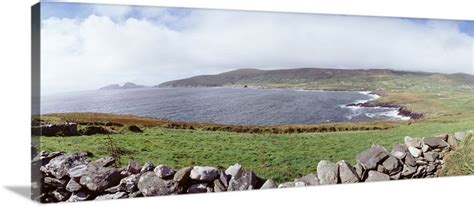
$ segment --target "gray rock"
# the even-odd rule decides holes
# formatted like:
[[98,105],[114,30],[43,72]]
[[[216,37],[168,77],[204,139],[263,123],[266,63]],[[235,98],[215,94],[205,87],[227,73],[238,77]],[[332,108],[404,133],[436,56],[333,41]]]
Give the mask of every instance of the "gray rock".
[[423,144],[427,145],[431,148],[444,148],[448,147],[449,149],[449,144],[444,141],[443,139],[434,137],[426,137],[428,138],[423,138],[422,143],[423,141]]
[[237,191],[248,190],[259,189],[258,185],[259,179],[252,171],[247,171],[249,172],[242,172],[240,176],[233,176],[229,182],[229,186],[227,190],[230,191]]
[[190,178],[196,180],[200,181],[211,182],[219,176],[218,170],[217,169],[213,167],[203,166],[194,166],[190,173]]
[[386,158],[387,158],[389,154],[384,147],[380,146],[381,145],[373,144],[372,147],[364,151],[358,155],[357,156],[357,162],[361,164],[366,170],[376,169],[377,168],[377,164],[381,162]]
[[400,164],[398,158],[397,158],[393,156],[389,156],[382,164],[385,169],[391,173],[391,172],[395,171],[399,168]]
[[429,162],[433,162],[438,158],[439,154],[435,152],[425,152],[423,155],[425,159]]
[[88,166],[86,165],[78,165],[74,167],[73,167],[68,170],[68,173],[69,177],[74,178],[79,178],[86,174],[88,169]]
[[132,160],[129,160],[126,170],[128,172],[132,174],[139,174],[141,170],[142,166],[138,163]]
[[67,201],[68,202],[73,202],[84,201],[90,198],[90,195],[85,193],[86,192],[75,192],[77,193],[72,193],[72,194]]
[[68,182],[67,180],[62,179],[58,179],[50,177],[45,177],[43,180],[44,184],[52,186],[56,188],[65,188]]
[[71,193],[68,192],[60,189],[53,191],[52,193],[54,197],[56,200],[61,202],[65,201],[70,197]]
[[191,183],[191,178],[189,177],[191,172],[193,168],[191,165],[190,167],[186,167],[179,170],[175,173],[173,180],[178,183],[178,185],[182,186],[185,185],[189,185],[190,181]]
[[407,146],[402,144],[395,144],[393,147],[391,154],[397,158],[401,160],[405,158],[407,150],[408,150]]
[[240,164],[237,163],[233,165],[228,167],[225,171],[225,174],[230,176],[232,177],[241,175],[242,171],[242,168]]
[[416,161],[412,154],[411,153],[407,153],[405,159],[405,164],[409,165],[410,166],[415,167],[416,165]]
[[338,165],[329,161],[325,160],[322,160],[318,163],[317,168],[317,174],[319,181],[320,179],[320,184],[324,185],[327,184],[337,184],[338,182]]
[[401,177],[401,172],[397,172],[399,173],[396,173],[392,175],[390,175],[390,179],[395,180],[399,180]]
[[153,171],[155,167],[153,163],[150,161],[149,161],[145,163],[141,169],[140,172],[142,174],[146,172]]
[[119,184],[113,187],[106,189],[105,191],[112,193],[123,192],[132,193],[138,190],[137,183],[138,185],[139,175],[137,174],[133,174],[131,175],[130,175],[121,179]]
[[434,173],[435,172],[437,168],[436,169],[436,165],[432,164],[429,164],[426,170],[427,173]]
[[409,147],[421,148],[422,144],[421,146],[421,139],[419,138],[413,138],[409,136],[406,136],[404,139],[405,144],[408,148]]
[[449,135],[447,139],[447,143],[451,146],[449,147],[456,148],[459,146],[458,141],[454,136],[450,135]]
[[75,167],[79,165],[87,165],[89,162],[85,153],[73,153],[73,154],[66,155],[68,154],[58,156],[50,160],[49,163],[44,166],[44,172],[53,176],[58,179],[61,179],[68,174],[69,169]]
[[373,170],[368,172],[368,176],[366,180],[364,181],[369,182],[382,181],[386,181],[390,180],[390,176],[386,174],[375,171],[374,172]]
[[299,181],[306,183],[304,184],[309,186],[320,185],[319,180],[316,174],[312,173],[308,174],[296,180]]
[[416,164],[419,165],[426,165],[429,163],[427,161],[420,159],[418,160],[416,160]]
[[231,176],[226,174],[225,175],[225,171],[221,171],[223,170],[219,171],[219,179],[221,183],[222,183],[225,188],[228,188],[229,182],[231,178]]
[[386,171],[385,167],[382,165],[378,165],[376,171],[383,173],[387,172]]
[[295,183],[293,182],[285,182],[280,184],[279,183],[278,188],[288,188],[295,187]]
[[355,170],[350,164],[343,160],[342,160],[338,162],[339,174],[340,182],[343,183],[355,183],[360,181],[360,180]]
[[408,177],[414,174],[417,170],[417,168],[415,167],[410,166],[406,165],[404,165],[401,175],[404,177]]
[[103,168],[99,167],[89,166],[86,174],[82,176],[81,177],[79,183],[91,191],[93,191],[99,193],[110,187],[117,185],[123,177],[120,173],[124,170],[120,168],[119,169]]
[[207,188],[207,183],[198,183],[200,184],[195,184],[190,186],[187,191],[187,193],[206,193],[208,191]]
[[357,163],[354,167],[357,174],[361,181],[365,180],[367,173],[367,169],[366,171],[360,163]]
[[276,188],[278,187],[273,180],[269,179],[268,180],[267,179],[263,185],[262,185],[260,189],[267,189]]
[[158,177],[154,172],[150,171],[143,173],[140,177],[138,183],[138,187],[141,192],[144,196],[161,196],[166,195],[177,194],[176,186],[175,185],[172,180],[164,180]]
[[422,153],[421,150],[418,149],[414,147],[410,146],[409,148],[408,146],[408,149],[411,155],[416,158],[420,157]]
[[118,193],[111,194],[107,194],[101,195],[96,197],[95,200],[103,200],[120,199],[126,198],[128,197],[126,192],[116,192]]
[[423,145],[421,149],[422,152],[424,153],[428,151],[429,151],[430,147],[427,145]]
[[467,133],[465,132],[455,132],[454,135],[455,139],[459,140],[457,141],[462,141],[467,137]]
[[223,192],[227,191],[227,187],[224,186],[224,185],[219,178],[217,180],[216,178],[213,182],[214,188],[213,188],[215,192]]
[[93,164],[98,167],[108,167],[114,164],[115,164],[116,160],[114,157],[104,157],[99,159],[98,159],[92,162],[92,164]]
[[66,186],[65,189],[70,192],[76,192],[82,189],[82,186],[73,179],[70,179],[70,180]]
[[427,168],[427,165],[423,165],[418,167],[416,172],[412,175],[412,177],[419,178],[425,177],[424,176],[424,174]]
[[168,178],[172,176],[173,176],[176,172],[177,171],[171,168],[166,165],[159,165],[155,167],[154,171],[157,175],[160,178],[164,179]]

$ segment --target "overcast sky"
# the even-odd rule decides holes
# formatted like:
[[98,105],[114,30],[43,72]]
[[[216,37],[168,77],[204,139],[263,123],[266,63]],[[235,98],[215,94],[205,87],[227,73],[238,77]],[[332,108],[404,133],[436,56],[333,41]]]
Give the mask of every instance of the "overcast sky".
[[307,67],[332,68],[346,69],[351,68],[385,68],[404,70],[449,73],[460,72],[474,74],[474,22],[463,21],[428,20],[401,18],[386,18],[328,15],[237,11],[120,6],[61,3],[42,3],[42,14],[41,42],[42,66],[42,94],[70,91],[93,90],[111,83],[122,84],[127,81],[148,85],[156,85],[165,81],[184,78],[204,74],[214,74],[241,68],[277,69]]

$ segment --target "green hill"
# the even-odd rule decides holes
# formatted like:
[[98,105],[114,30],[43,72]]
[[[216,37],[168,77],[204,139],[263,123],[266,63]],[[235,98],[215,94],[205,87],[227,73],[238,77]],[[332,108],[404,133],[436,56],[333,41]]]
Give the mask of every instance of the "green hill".
[[221,87],[225,86],[240,87],[249,86],[253,87],[276,88],[296,88],[300,87],[308,89],[347,90],[370,90],[374,91],[401,90],[416,88],[425,90],[442,89],[445,87],[462,87],[473,88],[474,84],[474,76],[462,73],[452,74],[400,71],[385,69],[351,69],[353,70],[339,69],[301,68],[297,69],[268,70],[250,69],[239,69],[215,75],[204,75],[183,79],[165,82],[157,86],[160,87]]

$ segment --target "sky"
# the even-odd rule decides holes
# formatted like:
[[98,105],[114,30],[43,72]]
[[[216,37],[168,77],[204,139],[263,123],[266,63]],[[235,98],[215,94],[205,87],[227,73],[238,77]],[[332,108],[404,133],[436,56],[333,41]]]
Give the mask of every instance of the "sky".
[[474,74],[474,21],[435,20],[377,17],[264,12],[129,6],[65,3],[42,3],[41,24],[41,46],[42,94],[84,90],[94,90],[109,84],[122,84],[126,82],[148,85],[156,85],[162,82],[205,74],[215,74],[241,68],[276,69],[309,67],[345,69],[368,69],[372,68],[445,73],[463,73]]

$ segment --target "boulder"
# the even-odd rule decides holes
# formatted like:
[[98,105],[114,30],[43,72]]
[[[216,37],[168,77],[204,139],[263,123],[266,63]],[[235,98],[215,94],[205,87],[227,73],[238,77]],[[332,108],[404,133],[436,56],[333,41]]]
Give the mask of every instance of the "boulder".
[[129,160],[128,163],[126,170],[128,172],[132,174],[136,174],[140,173],[142,166],[138,163],[132,160]]
[[229,191],[237,191],[248,190],[259,189],[261,185],[259,185],[261,179],[256,176],[254,172],[250,171],[246,172],[242,172],[240,176],[233,176],[229,182],[229,185],[227,189]]
[[215,192],[222,192],[227,191],[227,187],[225,186],[224,185],[221,181],[219,177],[217,180],[216,178],[213,182],[214,187],[213,188]]
[[116,169],[96,167],[90,165],[87,170],[87,171],[80,179],[79,183],[91,191],[99,193],[103,192],[106,188],[112,187],[118,184],[123,177],[121,173],[123,170],[122,168]]
[[118,192],[116,193],[111,194],[107,194],[101,195],[96,197],[95,200],[104,200],[119,199],[128,198],[127,193],[123,192]]
[[357,163],[354,167],[355,170],[357,174],[361,181],[365,180],[367,174],[366,174],[367,172],[360,163]]
[[206,193],[208,191],[207,187],[207,183],[200,183],[198,184],[194,184],[190,186],[187,190],[187,193]]
[[427,145],[431,148],[449,148],[449,144],[445,142],[442,138],[432,137],[426,137],[428,138],[423,138],[422,143],[423,141],[423,144]]
[[68,175],[68,170],[79,165],[87,165],[89,162],[85,153],[72,153],[74,154],[69,154],[61,155],[51,159],[49,163],[44,166],[43,171],[44,172],[53,176],[58,179],[60,179],[67,175]]
[[165,179],[173,176],[176,172],[177,171],[171,168],[166,165],[159,165],[155,167],[154,171],[157,175],[160,178]]
[[393,156],[389,156],[382,164],[385,169],[390,173],[392,174],[392,172],[393,172],[400,168],[400,166],[399,159]]
[[149,171],[144,173],[140,176],[138,183],[138,188],[144,196],[161,196],[166,195],[177,194],[176,188],[174,183],[170,180],[164,180],[160,178],[153,172]]
[[128,130],[135,133],[142,133],[143,131],[141,128],[135,125],[130,125],[129,127],[128,125]]
[[84,165],[78,165],[69,169],[68,172],[69,177],[77,179],[81,177],[86,174],[88,169],[88,165],[82,164]]
[[276,188],[278,187],[274,181],[270,179],[269,179],[265,181],[263,185],[262,185],[260,189],[267,189]]
[[355,183],[360,181],[360,180],[355,170],[350,164],[343,160],[342,160],[337,163],[338,164],[339,172],[338,170],[339,175],[340,183]]
[[82,189],[82,186],[73,179],[70,179],[65,188],[67,191],[72,192],[76,192]]
[[405,158],[407,150],[408,150],[407,146],[402,144],[395,144],[392,149],[391,154],[395,157],[401,160]]
[[229,182],[231,178],[231,176],[224,173],[226,172],[221,170],[219,172],[219,179],[221,183],[222,183],[225,188],[228,188]]
[[279,185],[278,184],[278,188],[284,188],[299,187],[303,187],[307,185],[305,183],[300,181],[295,181],[297,182],[286,182]]
[[225,170],[225,174],[230,176],[231,177],[237,176],[241,175],[242,171],[242,168],[240,164],[236,163],[236,164],[230,166]]
[[49,185],[55,188],[65,188],[68,182],[68,180],[62,179],[58,179],[50,177],[46,177],[43,179],[43,183],[47,185]]
[[429,162],[433,162],[438,158],[439,154],[436,152],[425,152],[423,155],[425,159]]
[[58,189],[54,191],[53,190],[52,194],[57,201],[61,202],[66,201],[70,196],[72,194],[66,191],[61,189]]
[[428,151],[429,151],[430,147],[427,145],[423,145],[421,149],[422,152],[424,153]]
[[320,179],[320,184],[324,185],[329,184],[337,184],[338,182],[338,165],[329,161],[325,160],[322,160],[318,163],[317,168],[317,174],[319,181]]
[[412,157],[414,156],[410,153],[407,153],[406,157],[405,158],[405,164],[406,164],[413,167],[416,166],[416,162],[415,157]]
[[409,147],[421,148],[422,144],[421,146],[421,139],[419,138],[413,138],[409,136],[405,136],[404,141],[406,146]]
[[309,174],[308,174],[296,180],[296,181],[300,181],[305,183],[305,185],[312,186],[321,184],[320,183],[320,182],[316,174],[312,173],[311,173]]
[[211,182],[219,176],[218,170],[217,169],[213,167],[203,166],[194,166],[190,173],[190,178],[195,180],[207,182]]
[[153,171],[155,167],[153,163],[151,161],[147,161],[142,167],[140,171],[141,175],[142,174],[146,172]]
[[368,176],[366,180],[364,181],[369,182],[382,181],[386,181],[390,180],[390,176],[386,174],[375,171],[374,172],[373,170],[368,172]]
[[401,175],[404,177],[408,177],[412,175],[417,171],[417,167],[410,166],[408,165],[404,165],[403,168]]
[[357,162],[363,166],[366,170],[370,170],[375,169],[377,168],[377,164],[381,162],[386,158],[387,158],[389,154],[384,147],[380,146],[381,145],[374,144],[372,147],[364,151],[358,155],[357,156]]
[[119,184],[113,187],[109,188],[104,191],[112,193],[123,192],[132,193],[138,190],[137,183],[138,185],[139,175],[137,174],[132,174],[120,180]]
[[449,147],[456,148],[459,146],[458,141],[453,135],[449,135],[447,139],[447,143],[451,146]]
[[99,159],[98,159],[92,162],[92,164],[93,164],[98,167],[108,167],[114,164],[115,164],[116,160],[114,157],[104,157]]
[[189,184],[191,181],[190,174],[193,168],[192,166],[190,167],[186,167],[179,170],[175,173],[173,180],[181,186],[185,185],[189,185]]
[[417,158],[421,156],[422,152],[421,150],[411,146],[407,148],[409,149],[408,150],[413,157]]

